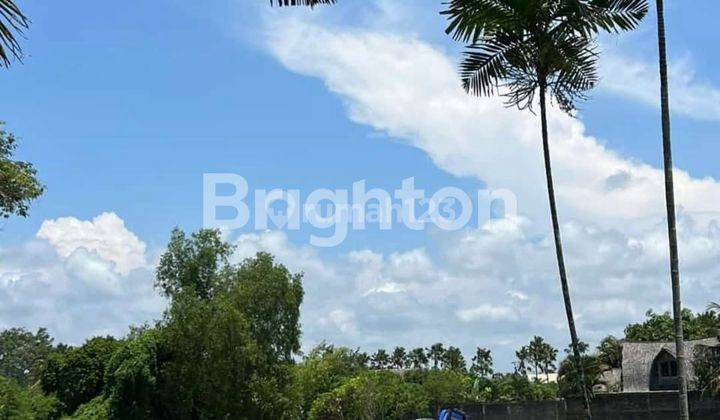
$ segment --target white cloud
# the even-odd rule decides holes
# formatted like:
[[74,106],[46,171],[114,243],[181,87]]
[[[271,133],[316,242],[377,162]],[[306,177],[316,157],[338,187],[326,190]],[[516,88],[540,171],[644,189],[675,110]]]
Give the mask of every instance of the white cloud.
[[37,237],[48,241],[57,251],[60,256],[64,258],[68,257],[80,248],[97,253],[101,258],[114,264],[114,270],[121,275],[127,275],[131,270],[147,266],[145,255],[146,245],[124,226],[124,221],[114,213],[104,213],[89,221],[83,221],[73,217],[64,217],[53,220],[45,220],[37,233]]
[[479,321],[492,322],[503,320],[516,320],[519,318],[513,308],[506,306],[498,306],[490,304],[483,304],[473,308],[458,310],[456,313],[459,319],[465,322]]
[[[700,79],[690,56],[687,55],[679,59],[670,61],[669,69],[670,97],[671,112],[699,120],[720,120],[720,89],[708,81]],[[659,73],[658,64],[616,53],[607,53],[602,56],[601,65],[602,88],[654,107],[659,107]]]
[[157,320],[166,304],[153,288],[153,270],[144,264],[145,245],[133,234],[125,229],[122,219],[110,212],[84,222],[74,218],[65,218],[44,222],[36,238],[20,246],[0,249],[0,328],[20,326],[32,329],[45,326],[58,341],[77,344],[92,336],[110,334],[120,336],[127,332],[127,327]]
[[[539,136],[539,121],[535,115],[503,107],[500,99],[477,99],[464,94],[458,83],[454,60],[435,48],[417,39],[350,29],[330,29],[293,19],[277,21],[269,37],[268,48],[289,70],[323,79],[329,89],[344,98],[351,119],[389,134],[425,151],[438,166],[457,176],[474,176],[486,182],[493,188],[509,188],[519,196],[519,210],[536,222],[547,214]],[[549,114],[554,168],[561,215],[566,218],[596,221],[626,227],[630,219],[663,217],[664,201],[662,172],[656,168],[619,156],[586,133],[583,123],[553,108]],[[684,171],[676,170],[677,202],[690,212],[715,212],[720,210],[720,187],[714,179],[694,179]],[[308,45],[305,38],[317,41]]]

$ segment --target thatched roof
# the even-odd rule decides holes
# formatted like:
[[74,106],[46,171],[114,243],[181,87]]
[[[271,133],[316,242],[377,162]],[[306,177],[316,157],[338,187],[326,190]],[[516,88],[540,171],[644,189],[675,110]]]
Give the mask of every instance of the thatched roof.
[[[622,350],[622,380],[624,392],[637,392],[648,391],[649,387],[652,365],[656,357],[663,351],[667,352],[675,358],[675,342],[624,342]],[[706,338],[708,339],[694,340],[685,342],[685,352],[687,359],[687,379],[694,379],[694,374],[692,363],[695,347],[700,345],[705,346],[716,346],[720,344],[719,338]]]

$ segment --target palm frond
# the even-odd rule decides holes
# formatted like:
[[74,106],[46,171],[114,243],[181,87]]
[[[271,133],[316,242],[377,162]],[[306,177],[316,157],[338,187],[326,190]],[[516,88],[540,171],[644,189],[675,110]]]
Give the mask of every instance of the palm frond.
[[647,14],[649,9],[648,0],[591,0],[590,3],[597,17],[597,23],[603,29],[610,32],[630,31],[636,28]]
[[441,12],[441,14],[447,17],[450,22],[446,29],[446,33],[452,36],[455,40],[464,42],[473,43],[477,42],[483,35],[483,33],[496,27],[501,26],[512,20],[514,13],[511,2],[507,0],[452,0],[447,3],[448,9]]
[[18,35],[22,36],[23,32],[29,25],[29,21],[26,17],[12,0],[0,0],[0,67],[9,67],[12,58],[22,60],[22,49],[16,37]]
[[508,65],[506,55],[514,46],[498,43],[496,39],[486,39],[485,42],[475,44],[468,47],[464,53],[465,58],[460,66],[460,75],[464,88],[467,92],[477,96],[490,96],[494,93],[497,86],[500,81],[506,77]]
[[597,56],[591,40],[584,38],[563,38],[557,42],[552,67],[553,65],[552,77],[548,86],[563,111],[570,112],[575,109],[575,101],[586,98],[585,92],[593,88],[597,83],[599,79],[597,72]]
[[270,0],[271,7],[276,4],[280,7],[287,6],[307,6],[312,8],[318,5],[324,5],[335,4],[337,0]]

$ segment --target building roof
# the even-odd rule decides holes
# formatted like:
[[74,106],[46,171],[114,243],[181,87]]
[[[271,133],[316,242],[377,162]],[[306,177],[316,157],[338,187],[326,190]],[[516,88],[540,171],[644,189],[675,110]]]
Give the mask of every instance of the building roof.
[[[637,392],[648,391],[649,387],[652,365],[655,359],[663,350],[675,357],[675,342],[624,342],[622,350],[622,380],[624,392]],[[700,345],[703,346],[716,346],[720,344],[719,338],[709,338],[705,339],[685,341],[685,350],[687,361],[687,378],[694,378],[694,373],[691,361],[693,360],[695,347]]]

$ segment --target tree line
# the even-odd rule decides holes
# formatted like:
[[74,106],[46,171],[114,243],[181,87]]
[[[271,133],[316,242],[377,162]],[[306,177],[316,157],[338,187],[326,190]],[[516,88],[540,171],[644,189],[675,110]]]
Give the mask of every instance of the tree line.
[[[92,337],[79,346],[56,344],[46,329],[32,332],[17,327],[0,331],[0,418],[57,419],[201,419],[230,418],[283,419],[394,418],[433,416],[442,404],[500,401],[535,401],[583,395],[591,390],[604,370],[621,366],[621,340],[608,336],[592,353],[585,343],[579,342],[582,369],[577,368],[571,344],[565,351],[565,357],[558,363],[558,350],[537,335],[515,352],[514,372],[494,373],[492,351],[478,346],[468,363],[458,347],[437,342],[427,347],[380,349],[371,354],[322,342],[304,355],[300,350],[300,308],[303,298],[302,273],[293,273],[265,252],[236,264],[229,261],[234,248],[222,240],[219,231],[203,230],[188,235],[175,229],[157,267],[155,286],[170,302],[161,319],[151,325],[132,326],[124,337]],[[649,311],[644,322],[628,325],[625,339],[637,341],[673,339],[673,318],[667,313],[659,314]],[[689,338],[701,338],[718,332],[720,318],[714,310],[698,314],[684,311]],[[717,364],[698,366],[703,378],[718,384]],[[556,371],[557,383],[546,380]]]

